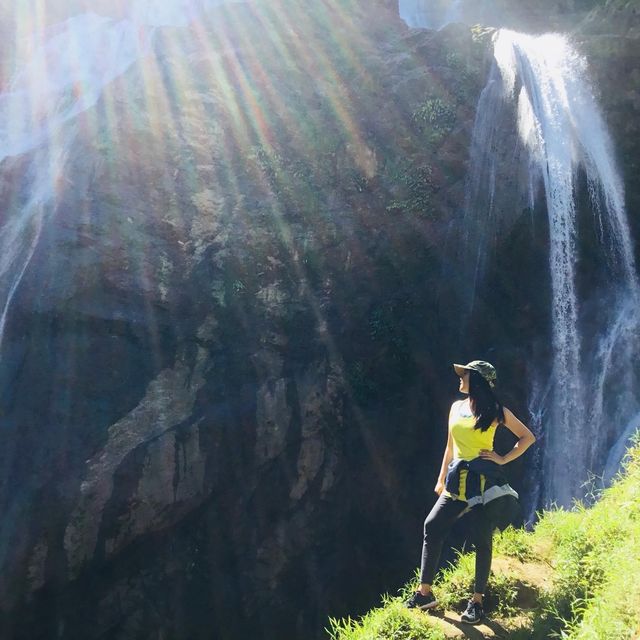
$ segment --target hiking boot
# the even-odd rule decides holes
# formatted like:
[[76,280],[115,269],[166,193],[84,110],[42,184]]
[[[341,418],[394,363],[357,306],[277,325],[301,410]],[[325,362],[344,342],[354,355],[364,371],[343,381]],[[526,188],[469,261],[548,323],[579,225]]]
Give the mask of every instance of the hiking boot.
[[437,605],[437,601],[435,597],[431,591],[426,596],[417,591],[413,595],[410,599],[405,602],[406,608],[417,608],[423,610],[431,609]]
[[470,624],[478,624],[484,616],[483,608],[481,603],[476,602],[472,600],[469,600],[466,610],[461,615],[461,621]]

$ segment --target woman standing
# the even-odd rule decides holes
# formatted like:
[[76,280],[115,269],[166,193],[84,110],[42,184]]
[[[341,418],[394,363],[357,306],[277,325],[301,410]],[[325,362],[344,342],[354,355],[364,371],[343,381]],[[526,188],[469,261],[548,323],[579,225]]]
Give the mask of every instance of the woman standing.
[[[449,415],[448,440],[435,490],[439,497],[425,521],[421,568],[421,583],[419,589],[406,603],[409,608],[431,609],[438,604],[432,590],[432,584],[445,538],[456,519],[469,510],[473,520],[472,529],[476,551],[476,567],[474,593],[461,617],[462,622],[478,624],[484,615],[482,604],[483,595],[489,575],[492,556],[492,537],[496,516],[509,500],[513,501],[519,495],[508,485],[500,467],[520,456],[535,442],[535,436],[510,410],[500,404],[494,393],[496,370],[490,363],[477,360],[464,365],[454,364],[454,368],[460,379],[459,390],[469,397],[453,403]],[[511,451],[502,457],[493,450],[494,435],[499,424],[503,424],[519,438]]]

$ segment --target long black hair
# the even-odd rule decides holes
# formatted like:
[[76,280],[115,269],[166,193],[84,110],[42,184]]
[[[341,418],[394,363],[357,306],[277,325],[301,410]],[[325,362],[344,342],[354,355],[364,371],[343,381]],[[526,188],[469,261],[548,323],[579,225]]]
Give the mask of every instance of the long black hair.
[[490,385],[481,374],[473,370],[469,370],[469,392],[470,406],[476,421],[474,428],[486,431],[497,417],[499,423],[503,423],[505,418],[503,406],[496,397]]

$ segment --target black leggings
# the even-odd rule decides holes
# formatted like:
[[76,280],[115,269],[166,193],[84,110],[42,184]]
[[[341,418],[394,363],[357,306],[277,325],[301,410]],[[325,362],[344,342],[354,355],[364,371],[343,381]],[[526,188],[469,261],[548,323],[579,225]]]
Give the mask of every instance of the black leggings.
[[[457,519],[467,507],[467,503],[447,496],[441,495],[431,510],[424,523],[424,540],[422,553],[421,574],[421,583],[432,584],[440,557],[444,541],[452,526]],[[492,556],[492,541],[493,527],[490,520],[486,517],[483,506],[476,506],[469,511],[471,539],[476,549],[475,593],[484,593],[490,571]]]

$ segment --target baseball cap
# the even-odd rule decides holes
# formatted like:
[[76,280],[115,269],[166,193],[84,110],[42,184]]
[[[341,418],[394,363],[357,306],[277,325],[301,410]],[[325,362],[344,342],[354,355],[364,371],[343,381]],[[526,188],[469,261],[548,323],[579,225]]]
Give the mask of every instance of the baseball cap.
[[464,370],[472,370],[478,373],[488,382],[491,387],[495,386],[497,376],[495,367],[488,362],[480,360],[475,360],[465,365],[457,364],[452,364],[458,376],[464,375]]

